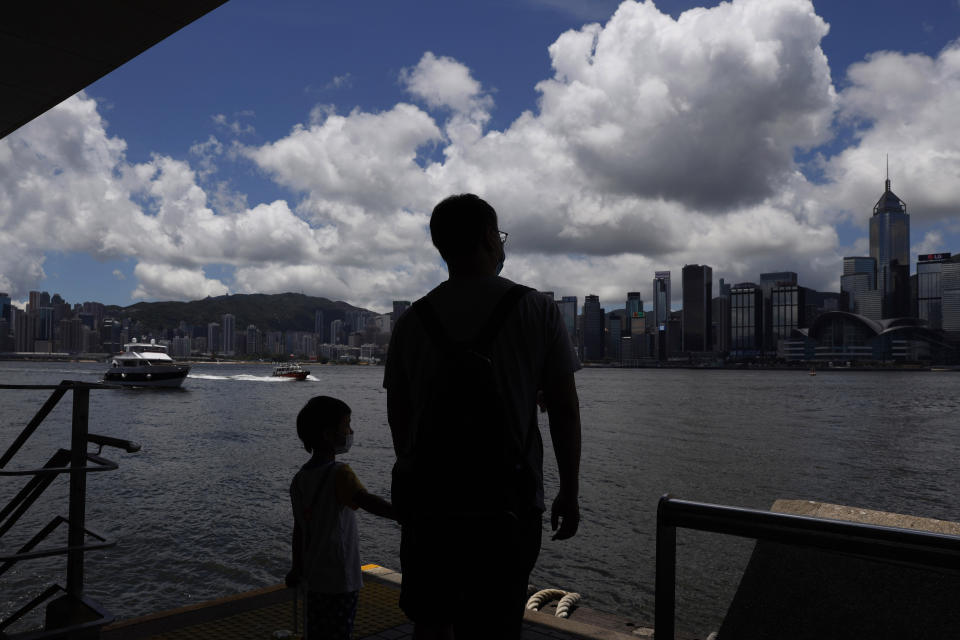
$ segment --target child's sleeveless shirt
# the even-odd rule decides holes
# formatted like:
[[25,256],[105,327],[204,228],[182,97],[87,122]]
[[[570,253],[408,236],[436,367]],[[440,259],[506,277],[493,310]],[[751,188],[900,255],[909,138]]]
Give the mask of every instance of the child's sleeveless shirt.
[[290,489],[294,518],[301,528],[303,546],[302,553],[303,563],[302,572],[310,592],[321,593],[345,593],[359,590],[362,584],[355,505],[344,506],[337,496],[338,475],[341,486],[345,482],[363,488],[348,465],[334,461],[318,464],[311,461],[304,465],[294,477]]

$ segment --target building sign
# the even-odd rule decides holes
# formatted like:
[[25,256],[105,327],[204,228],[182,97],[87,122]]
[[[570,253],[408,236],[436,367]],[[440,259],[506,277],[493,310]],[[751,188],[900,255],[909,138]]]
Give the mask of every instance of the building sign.
[[943,253],[924,254],[918,255],[918,261],[921,262],[936,261],[940,261],[945,260],[951,257],[951,252],[945,252]]
[[644,318],[644,312],[642,311],[634,311],[632,314],[632,318]]

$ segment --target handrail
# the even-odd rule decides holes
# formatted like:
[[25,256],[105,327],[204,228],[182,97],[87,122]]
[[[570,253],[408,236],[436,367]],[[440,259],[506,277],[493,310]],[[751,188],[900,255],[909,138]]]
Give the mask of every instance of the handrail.
[[681,500],[666,494],[659,501],[657,511],[655,600],[655,626],[658,640],[675,638],[676,528],[684,528],[808,547],[912,565],[960,572],[960,537],[914,530],[835,520]]
[[[0,384],[0,390],[53,390],[52,394],[0,458],[0,477],[19,476],[33,476],[26,484],[0,511],[0,539],[11,528],[61,473],[69,477],[69,517],[56,516],[14,554],[0,553],[0,575],[11,568],[16,562],[58,555],[67,555],[67,586],[53,585],[0,623],[0,640],[57,637],[65,637],[82,632],[84,637],[99,637],[99,628],[113,620],[113,616],[83,594],[83,555],[85,551],[113,547],[116,543],[85,527],[86,473],[116,469],[116,463],[88,450],[88,445],[113,446],[132,453],[141,449],[139,444],[122,439],[88,433],[90,389],[116,389],[120,386],[64,380],[59,385],[16,385]],[[4,469],[68,391],[73,393],[70,449],[58,449],[42,468],[14,470]],[[4,630],[59,591],[65,592],[63,596],[49,603],[46,616],[46,628],[39,631],[10,635]],[[57,528],[64,523],[68,524],[67,545],[63,547],[34,549]],[[100,542],[86,542],[88,535]]]

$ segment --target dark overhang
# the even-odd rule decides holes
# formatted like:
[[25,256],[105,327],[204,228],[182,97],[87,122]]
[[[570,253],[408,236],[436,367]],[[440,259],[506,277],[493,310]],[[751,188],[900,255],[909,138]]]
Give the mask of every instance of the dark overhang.
[[0,58],[2,65],[0,76],[0,138],[4,137],[180,29],[224,3],[227,0],[167,0],[151,2],[113,0],[100,2],[18,2],[4,8],[0,26]]

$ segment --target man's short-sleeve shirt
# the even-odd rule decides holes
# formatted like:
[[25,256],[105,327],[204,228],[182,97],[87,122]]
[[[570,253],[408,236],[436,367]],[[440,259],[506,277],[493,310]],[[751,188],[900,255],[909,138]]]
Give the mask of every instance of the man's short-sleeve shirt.
[[[492,358],[509,397],[508,406],[521,429],[536,429],[536,394],[554,377],[572,373],[580,368],[562,317],[554,302],[542,294],[531,292],[521,298],[507,318],[492,346]],[[411,412],[411,423],[416,424],[422,407],[429,398],[431,380],[440,363],[440,357],[415,312],[405,312],[397,322],[391,338],[383,383],[390,394],[400,394]],[[434,308],[449,338],[455,341],[472,339],[482,327],[503,295],[514,283],[504,278],[492,276],[474,279],[446,281],[427,294],[426,298]],[[529,464],[540,476],[536,507],[543,510],[542,471],[542,449],[536,432],[537,446],[529,449]],[[410,443],[398,443],[398,455],[405,451]]]

